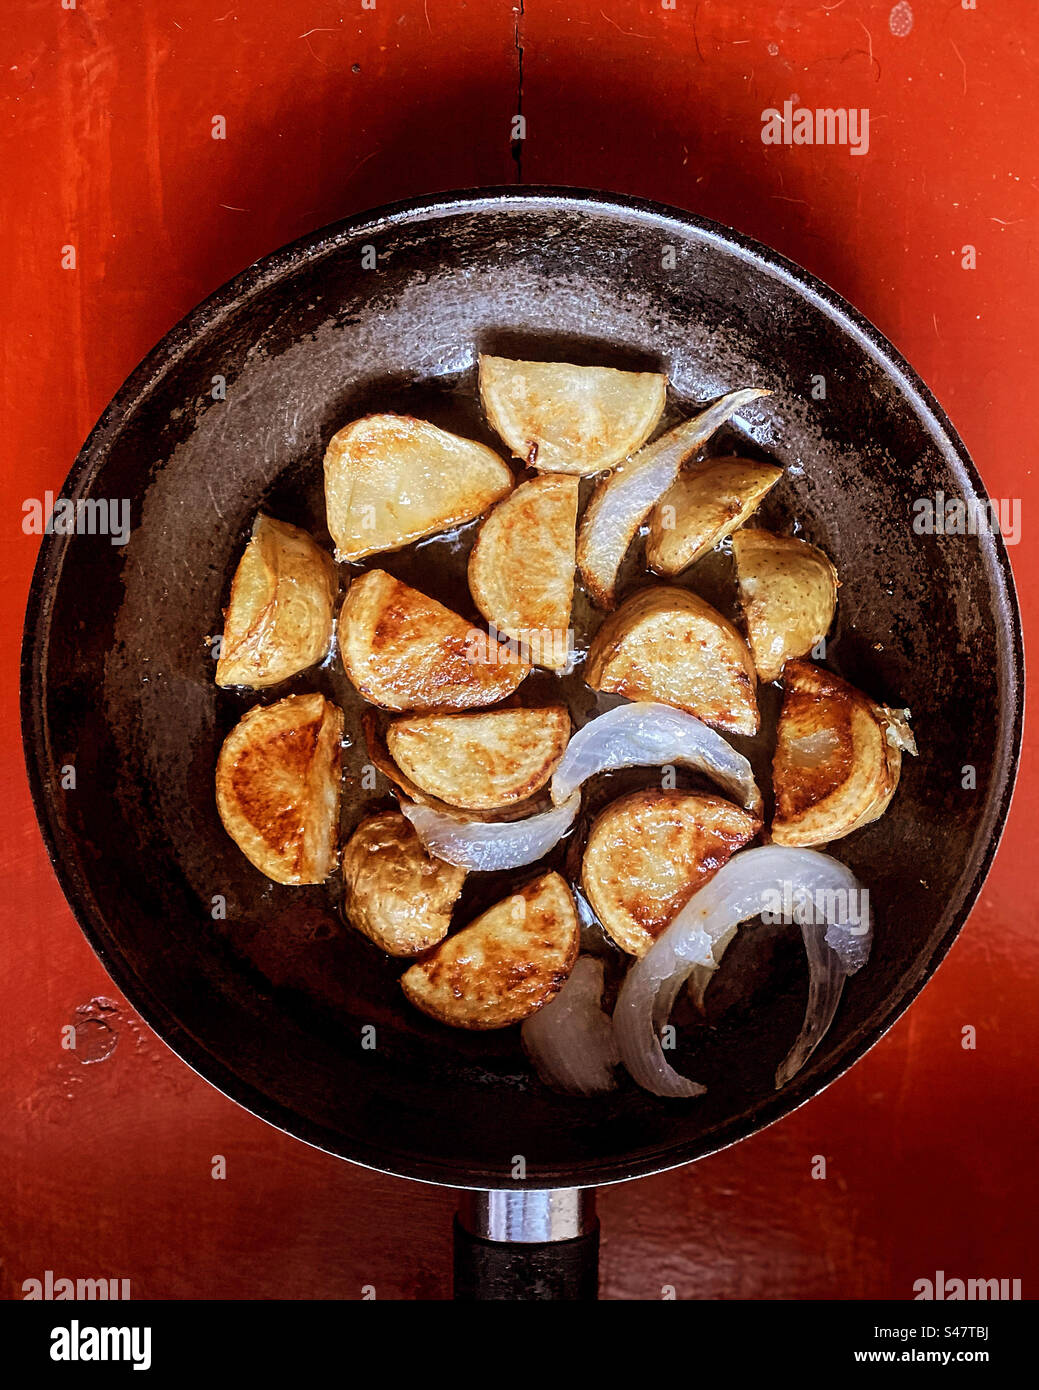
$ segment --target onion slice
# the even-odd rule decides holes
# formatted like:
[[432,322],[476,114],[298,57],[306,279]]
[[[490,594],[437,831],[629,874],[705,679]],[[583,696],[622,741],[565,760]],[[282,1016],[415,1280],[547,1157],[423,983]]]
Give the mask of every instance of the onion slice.
[[592,775],[631,766],[682,764],[703,772],[755,815],[761,816],[762,800],[750,762],[715,731],[693,715],[658,702],[642,701],[619,706],[589,721],[571,739],[553,775],[550,788],[553,804],[561,804]]
[[705,993],[727,947],[735,937],[739,924],[734,922],[713,945],[712,950],[713,958],[711,964],[697,964],[692,967],[688,980],[687,993],[700,1014],[705,1016]]
[[663,494],[673,485],[685,460],[699,450],[716,430],[743,406],[770,392],[757,388],[747,388],[727,393],[695,417],[677,426],[622,462],[597,487],[581,521],[576,556],[583,579],[595,602],[601,607],[613,607],[617,572],[641,523]]
[[603,1094],[617,1086],[614,1070],[621,1062],[610,1017],[602,1008],[604,964],[591,954],[579,957],[562,989],[551,1001],[523,1022],[521,1030],[522,1042],[540,1077],[547,1084],[572,1094],[588,1095]]
[[871,940],[867,892],[847,867],[830,856],[808,849],[770,845],[739,852],[689,900],[643,958],[630,967],[614,1010],[614,1027],[623,1063],[637,1083],[654,1094],[673,1098],[702,1095],[705,1088],[674,1070],[665,1059],[658,1035],[683,984],[697,965],[715,969],[733,926],[762,913],[787,914],[801,925],[810,969],[809,1000],[801,1035],[775,1075],[778,1089],[805,1064],[831,1024],[845,979],[868,960]]
[[460,815],[451,815],[428,806],[401,799],[401,811],[411,823],[427,851],[445,862],[474,871],[493,871],[514,868],[535,862],[548,853],[573,823],[581,804],[580,791],[575,791],[562,805],[521,820],[506,822],[492,822],[468,819]]
[[809,996],[804,1023],[799,1037],[777,1071],[775,1079],[776,1089],[780,1089],[799,1071],[828,1030],[835,1015],[843,990],[846,973],[838,953],[827,944],[823,930],[817,924],[805,922],[801,927],[809,965]]

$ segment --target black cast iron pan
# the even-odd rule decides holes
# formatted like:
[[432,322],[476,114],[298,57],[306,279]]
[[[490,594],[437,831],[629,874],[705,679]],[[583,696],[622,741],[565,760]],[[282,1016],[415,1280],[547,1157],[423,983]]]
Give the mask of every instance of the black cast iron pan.
[[[984,499],[981,482],[959,438],[926,387],[888,342],[828,288],[766,248],[699,218],[642,201],[576,190],[527,187],[442,195],[392,206],[317,232],[251,267],[177,326],[135,372],[94,428],[61,494],[70,498],[130,499],[132,530],[124,547],[101,535],[49,535],[42,548],[29,599],[23,658],[23,723],[32,793],[55,870],[84,930],[114,979],[163,1039],[205,1078],[270,1123],[330,1152],[385,1172],[464,1188],[515,1193],[596,1186],[683,1164],[745,1137],[806,1101],[861,1056],[903,1011],[949,948],[984,880],[1008,809],[1022,728],[1022,647],[1010,567],[999,535],[918,535],[912,525],[918,498]],[[475,401],[476,351],[665,369],[676,414],[739,385],[769,386],[775,394],[711,447],[774,458],[788,469],[762,515],[765,524],[802,533],[834,558],[844,587],[827,663],[882,702],[910,706],[919,749],[886,816],[835,847],[869,888],[878,925],[872,962],[850,983],[833,1029],[803,1071],[779,1094],[771,1080],[802,1019],[808,980],[795,928],[745,929],[708,994],[709,1027],[682,1027],[679,1058],[709,1089],[698,1101],[661,1102],[626,1084],[607,1100],[568,1100],[534,1080],[515,1033],[460,1035],[406,1008],[391,963],[337,917],[334,886],[291,889],[268,883],[225,836],[213,803],[213,770],[220,741],[252,701],[215,688],[208,637],[219,632],[231,574],[257,510],[310,527],[326,540],[320,491],[323,445],[343,422],[372,409],[402,409],[494,444]],[[475,617],[462,578],[472,529],[374,562]],[[345,831],[388,791],[357,792],[364,753],[357,696],[333,665],[263,695],[264,700],[316,685],[347,709]],[[561,1291],[576,1275],[539,1249],[518,1283],[519,1297]],[[732,605],[731,579],[723,556],[683,578],[721,606]],[[461,911],[475,911],[502,891],[472,881]],[[579,718],[593,711],[592,696],[575,680],[564,692]],[[521,1212],[489,1233],[532,1237]],[[769,734],[749,749],[767,783]],[[532,1233],[574,1235],[581,1227],[549,1220]],[[554,698],[545,675],[522,692]],[[75,791],[62,789],[62,767],[76,765]],[[964,790],[964,764],[976,768],[977,788]],[[585,636],[596,619],[585,607],[577,618]],[[363,1026],[375,1025],[376,1047],[362,1046]],[[479,1246],[463,1283],[488,1254]]]

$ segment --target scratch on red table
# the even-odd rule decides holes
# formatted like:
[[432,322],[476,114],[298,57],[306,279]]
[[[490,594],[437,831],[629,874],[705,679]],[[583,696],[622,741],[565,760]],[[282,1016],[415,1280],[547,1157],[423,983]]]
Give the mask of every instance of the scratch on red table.
[[637,33],[623,29],[620,25],[602,10],[600,9],[601,16],[616,29],[621,33],[629,37],[634,37],[649,41],[651,41],[653,36]]
[[966,95],[967,91],[967,87],[966,64],[955,42],[950,39],[950,44],[961,64],[963,71],[963,94]]

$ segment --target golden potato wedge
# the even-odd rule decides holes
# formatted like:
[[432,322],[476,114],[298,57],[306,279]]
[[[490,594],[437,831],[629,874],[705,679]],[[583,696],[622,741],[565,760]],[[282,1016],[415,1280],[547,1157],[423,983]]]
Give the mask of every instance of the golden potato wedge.
[[650,789],[633,792],[610,804],[594,821],[581,862],[583,890],[603,927],[620,948],[635,956],[642,956],[692,895],[738,850],[759,832],[760,820],[719,797]]
[[441,942],[449,930],[452,910],[466,878],[466,871],[429,856],[407,819],[398,811],[384,811],[363,819],[346,844],[342,857],[344,914],[349,922],[383,950],[394,956],[414,956]]
[[427,422],[400,415],[382,414],[358,419],[337,432],[328,445],[324,461],[326,510],[338,561],[353,561],[380,552],[394,550],[417,540],[474,519],[513,488],[512,471],[498,455],[484,445],[456,436]]
[[770,835],[776,844],[807,846],[829,843],[877,819],[886,810],[899,781],[902,751],[917,752],[905,712],[881,707],[843,679],[807,662],[793,660],[786,663],[783,676],[784,698],[779,720],[773,769],[776,809]]
[[468,580],[473,599],[483,616],[506,636],[523,643],[534,664],[552,669],[565,669],[570,661],[570,619],[576,561],[576,524],[580,483],[577,477],[545,474],[520,485],[494,508],[482,525],[469,559]]
[[216,771],[216,801],[222,824],[243,853],[265,875],[278,883],[294,885],[323,882],[336,867],[343,712],[318,693],[290,696],[274,704],[251,708],[227,737],[219,754]]
[[480,394],[487,419],[515,456],[534,468],[551,473],[589,475],[612,467],[642,446],[659,420],[665,404],[667,377],[660,374],[550,362],[533,362],[481,355],[479,363]]
[[778,679],[788,659],[805,656],[825,637],[833,621],[838,585],[836,570],[823,552],[799,538],[778,536],[763,530],[741,529],[733,535],[733,551],[749,643],[759,679],[766,682]]
[[506,709],[487,712],[421,716],[395,720],[386,731],[387,748],[405,777],[428,794],[452,806],[475,810],[492,810],[528,798],[548,782],[569,741],[571,726],[568,710],[563,705],[532,709]]
[[[362,713],[361,723],[372,764],[408,800],[446,814],[457,814],[457,809],[421,788],[403,773],[391,757],[387,748],[381,721],[375,710],[369,708]],[[510,822],[523,819],[546,809],[546,797],[535,796],[510,803],[496,809],[481,812],[479,819],[490,822]]]
[[372,765],[395,787],[403,792],[408,799],[423,804],[432,804],[439,808],[447,809],[445,805],[421,790],[399,769],[389,754],[380,720],[374,709],[368,708],[361,713],[361,724]]
[[590,645],[584,679],[595,690],[623,695],[627,698],[655,700],[681,708],[724,731],[753,734],[759,726],[754,667],[750,652],[736,628],[699,596],[679,587],[655,586],[640,591],[604,620]]
[[546,873],[489,909],[464,929],[446,939],[428,958],[409,967],[400,983],[408,1000],[422,1011],[451,1027],[480,1030],[501,1028],[522,1021],[552,999],[565,982],[577,958],[579,947],[579,925],[571,891],[559,873]]
[[783,474],[783,470],[772,465],[741,458],[709,459],[683,473],[651,512],[645,552],[647,566],[660,575],[674,576],[699,559],[744,523]]
[[346,674],[362,696],[374,704],[397,711],[473,708],[493,704],[511,694],[531,671],[527,659],[500,646],[446,607],[381,570],[372,570],[353,581],[342,606],[338,626],[339,645]]
[[261,514],[255,518],[252,534],[233,577],[215,676],[217,685],[262,688],[278,683],[323,660],[331,646],[337,581],[332,560],[304,530]]

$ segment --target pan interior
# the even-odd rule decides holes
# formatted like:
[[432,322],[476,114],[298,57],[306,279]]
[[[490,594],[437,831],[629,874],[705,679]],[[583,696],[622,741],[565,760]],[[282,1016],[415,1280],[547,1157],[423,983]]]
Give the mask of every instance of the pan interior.
[[[1018,733],[1018,631],[1004,548],[993,536],[917,534],[918,499],[977,496],[976,475],[919,383],[861,323],[774,258],[696,221],[644,206],[548,193],[434,201],[328,230],[254,268],[175,331],[130,381],[90,438],[63,495],[130,500],[132,532],[124,548],[92,535],[48,538],[34,583],[26,639],[26,731],[36,801],[65,890],[115,979],[166,1039],[207,1078],[273,1123],[350,1159],[414,1177],[485,1187],[518,1181],[539,1185],[615,1180],[700,1156],[765,1124],[824,1086],[893,1021],[949,944],[980,884],[1009,800]],[[213,770],[221,740],[251,703],[318,687],[347,710],[345,830],[388,799],[385,781],[364,792],[360,702],[334,662],[257,698],[215,688],[209,638],[220,631],[230,577],[258,509],[312,529],[326,545],[320,466],[327,438],[353,416],[384,408],[415,414],[495,446],[478,409],[474,367],[478,351],[666,370],[676,417],[738,385],[768,386],[774,396],[711,448],[775,459],[787,472],[761,515],[763,524],[802,535],[832,556],[841,578],[839,621],[826,662],[879,701],[910,707],[921,756],[905,760],[901,787],[885,818],[834,847],[869,888],[878,928],[872,962],[851,982],[832,1031],[802,1074],[777,1097],[771,1078],[802,1020],[808,979],[795,929],[754,926],[741,933],[709,995],[709,1027],[681,1015],[679,1064],[709,1086],[702,1100],[663,1103],[626,1084],[606,1101],[559,1098],[534,1080],[515,1031],[468,1035],[437,1026],[402,1003],[395,965],[339,920],[333,885],[281,888],[254,871],[222,831],[213,802]],[[463,579],[473,528],[371,561],[476,619]],[[520,689],[525,701],[566,698],[580,723],[597,705],[582,681],[539,676]],[[720,555],[680,579],[731,613],[734,598],[728,560]],[[748,747],[766,784],[776,692],[765,692],[766,734]],[[472,880],[462,909],[474,912],[505,890]],[[595,792],[591,809],[632,784],[621,776]],[[586,638],[598,619],[579,607],[576,627]],[[636,563],[624,575],[628,590],[646,579]],[[61,787],[67,765],[76,766],[75,791]]]

